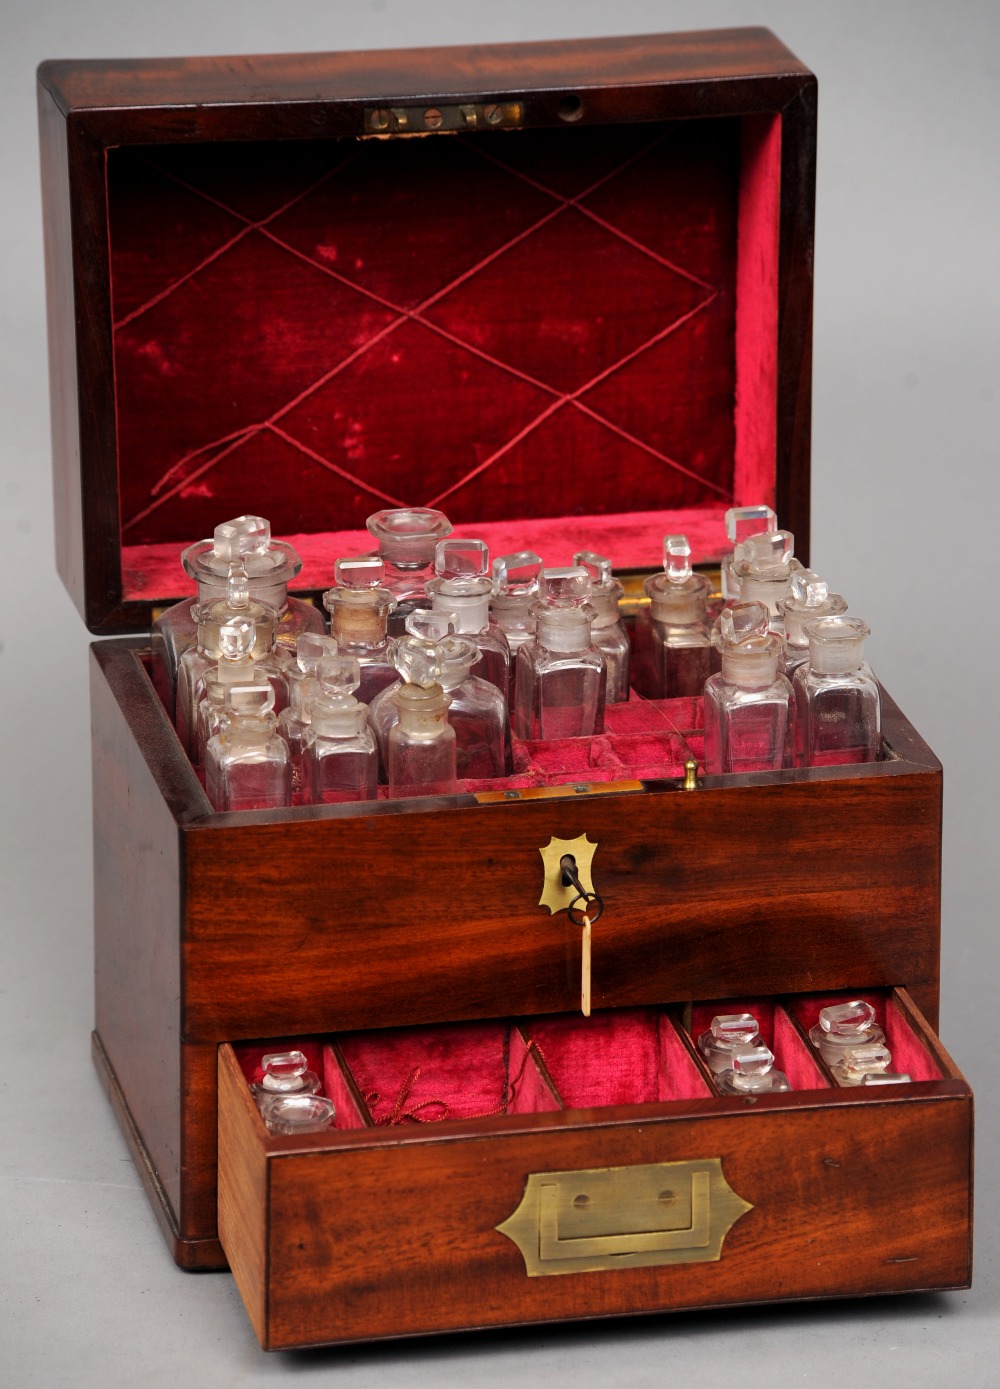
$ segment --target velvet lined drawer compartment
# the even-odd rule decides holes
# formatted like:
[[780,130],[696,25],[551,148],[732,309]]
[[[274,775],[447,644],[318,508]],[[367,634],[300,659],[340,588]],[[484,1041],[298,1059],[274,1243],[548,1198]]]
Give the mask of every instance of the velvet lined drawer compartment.
[[[795,1087],[788,1093],[724,1097],[715,1092],[692,1039],[705,1015],[720,1005],[527,1020],[221,1046],[219,1050],[219,1235],[262,1346],[274,1349],[450,1330],[751,1302],[962,1287],[970,1278],[972,1099],[970,1089],[905,991],[868,994],[912,1083],[860,1089],[837,1088],[805,1037],[827,995],[760,1003],[762,1029]],[[292,1041],[304,1046],[337,1108],[337,1128],[290,1138],[268,1134],[248,1085],[263,1052]]]

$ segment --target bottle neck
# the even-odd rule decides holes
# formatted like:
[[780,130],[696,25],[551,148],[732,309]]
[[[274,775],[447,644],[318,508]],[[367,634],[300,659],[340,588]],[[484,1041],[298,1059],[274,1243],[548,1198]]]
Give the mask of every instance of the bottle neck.
[[457,630],[460,635],[476,635],[488,627],[490,601],[492,593],[492,583],[487,579],[472,585],[458,584],[448,580],[434,579],[427,582],[427,592],[431,599],[432,607],[435,611],[450,611],[455,613],[458,625]]
[[721,671],[723,680],[728,684],[746,689],[765,688],[776,681],[783,648],[780,639],[773,637],[755,638],[733,647],[723,647]]
[[672,582],[664,572],[645,579],[643,587],[650,599],[650,608],[653,619],[668,625],[684,626],[696,624],[704,620],[707,602],[711,591],[711,585],[704,576],[695,573],[680,583]]
[[314,704],[311,713],[311,725],[317,736],[333,739],[346,739],[353,738],[365,728],[367,722],[368,706],[360,702],[353,696],[322,698]]
[[398,726],[411,740],[430,742],[445,734],[448,728],[447,712],[450,700],[440,684],[427,687],[403,683],[396,691],[395,700],[399,716]]
[[619,599],[623,596],[624,590],[621,584],[616,581],[612,581],[606,585],[593,588],[589,602],[595,613],[593,624],[593,630],[605,629],[618,623],[620,619]]
[[386,640],[391,595],[384,589],[360,590],[334,590],[330,596],[331,630],[340,648],[369,649],[381,646]]
[[808,622],[819,617],[844,613],[847,608],[846,600],[839,594],[828,594],[827,598],[820,603],[809,607],[791,597],[783,603],[781,610],[784,620],[786,642],[790,646],[805,650],[809,643],[804,629]]
[[223,734],[225,742],[232,748],[243,747],[264,747],[270,742],[276,731],[276,720],[272,712],[260,717],[231,714],[223,723]]
[[589,604],[576,608],[551,608],[541,605],[536,606],[535,616],[537,621],[536,640],[539,645],[552,652],[581,653],[590,647],[594,614],[593,608]]

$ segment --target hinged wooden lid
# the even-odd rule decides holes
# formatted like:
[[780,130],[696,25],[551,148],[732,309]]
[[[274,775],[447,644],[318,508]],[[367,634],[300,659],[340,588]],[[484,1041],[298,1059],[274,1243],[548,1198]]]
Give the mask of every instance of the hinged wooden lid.
[[664,533],[686,531],[701,562],[721,554],[727,506],[769,501],[807,554],[815,79],[765,29],[643,38],[407,52],[131,62],[51,62],[39,69],[59,568],[91,631],[141,630],[154,606],[189,591],[178,552],[234,513],[261,513],[303,553],[302,589],[326,586],[336,555],[366,548],[365,516],[387,505],[435,505],[498,552],[530,545],[555,563],[584,547],[609,554],[619,570],[657,566]]

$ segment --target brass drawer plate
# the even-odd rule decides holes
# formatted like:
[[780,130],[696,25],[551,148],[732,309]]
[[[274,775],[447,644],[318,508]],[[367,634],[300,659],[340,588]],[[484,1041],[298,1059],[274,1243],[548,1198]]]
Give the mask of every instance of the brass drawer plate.
[[519,1246],[529,1277],[646,1266],[715,1261],[721,1257],[722,1243],[731,1228],[752,1206],[734,1192],[725,1179],[719,1157],[624,1167],[530,1174],[521,1202],[511,1216],[496,1228]]

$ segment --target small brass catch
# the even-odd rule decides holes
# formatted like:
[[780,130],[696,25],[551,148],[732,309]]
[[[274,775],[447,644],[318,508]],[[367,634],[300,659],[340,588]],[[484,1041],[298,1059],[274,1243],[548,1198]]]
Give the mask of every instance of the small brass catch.
[[364,114],[364,134],[369,135],[419,135],[431,132],[448,132],[519,127],[524,121],[524,107],[521,101],[486,101],[475,103],[464,103],[449,105],[422,105],[366,108]]

